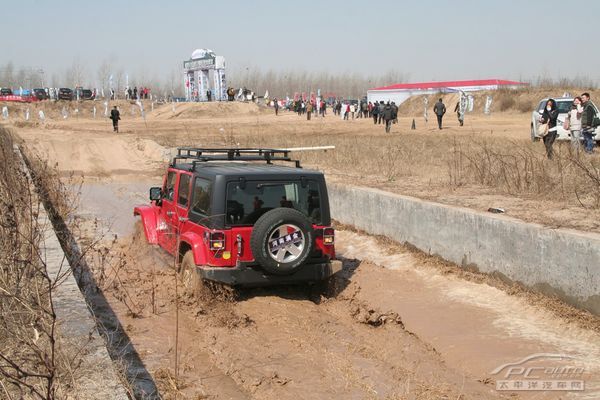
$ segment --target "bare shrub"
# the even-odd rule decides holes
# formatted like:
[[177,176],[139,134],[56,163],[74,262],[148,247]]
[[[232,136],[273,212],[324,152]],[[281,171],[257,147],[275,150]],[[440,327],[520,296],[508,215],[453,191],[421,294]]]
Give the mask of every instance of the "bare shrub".
[[39,250],[42,232],[37,218],[41,205],[35,194],[31,192],[28,178],[22,170],[20,161],[13,150],[12,138],[6,130],[0,128],[0,162],[3,167],[0,175],[0,353],[0,398],[28,398],[55,399],[58,391],[58,366],[56,324],[57,319],[52,300],[53,293],[59,281],[49,276]]
[[513,96],[505,96],[500,99],[498,103],[499,105],[499,110],[502,111],[507,111],[513,109],[516,103],[516,101]]
[[519,101],[516,107],[518,111],[519,111],[523,113],[529,113],[536,107],[527,101]]

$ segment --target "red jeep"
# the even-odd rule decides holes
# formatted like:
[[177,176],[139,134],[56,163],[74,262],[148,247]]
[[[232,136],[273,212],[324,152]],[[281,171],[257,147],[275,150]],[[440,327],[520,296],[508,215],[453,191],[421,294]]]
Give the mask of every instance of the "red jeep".
[[[157,244],[173,255],[177,255],[183,271],[192,273],[192,279],[200,278],[235,286],[256,286],[321,281],[341,270],[341,262],[335,260],[334,231],[331,224],[325,179],[321,172],[301,169],[299,161],[290,159],[288,150],[262,149],[219,149],[179,148],[167,171],[162,188],[156,187],[150,189],[151,205],[136,206],[133,214],[141,217],[145,235],[149,243]],[[273,161],[295,162],[295,167],[272,164]]]

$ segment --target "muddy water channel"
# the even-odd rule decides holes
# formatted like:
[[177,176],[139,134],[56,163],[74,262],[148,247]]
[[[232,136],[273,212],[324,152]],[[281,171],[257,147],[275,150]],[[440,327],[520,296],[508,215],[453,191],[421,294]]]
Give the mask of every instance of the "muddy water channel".
[[[135,204],[147,203],[148,188],[159,183],[146,180],[134,183],[102,182],[87,183],[81,188],[79,241],[85,246],[100,237],[101,248],[87,257],[98,287],[105,296],[112,318],[116,318],[145,370],[163,398],[275,399],[316,399],[349,398],[356,399],[525,398],[546,399],[569,398],[600,399],[600,335],[527,300],[483,283],[474,282],[422,265],[420,258],[408,250],[388,247],[370,236],[345,230],[337,231],[336,248],[345,265],[333,291],[321,292],[318,288],[290,287],[242,291],[236,301],[194,298],[178,285],[172,259],[159,249],[147,245],[136,226],[132,211]],[[530,381],[534,373],[567,365],[579,367],[583,373],[567,379],[563,376],[542,377],[538,380],[584,381],[585,391],[496,391],[499,381]],[[532,367],[530,377],[523,376],[528,367]],[[504,364],[512,365],[493,373]]]

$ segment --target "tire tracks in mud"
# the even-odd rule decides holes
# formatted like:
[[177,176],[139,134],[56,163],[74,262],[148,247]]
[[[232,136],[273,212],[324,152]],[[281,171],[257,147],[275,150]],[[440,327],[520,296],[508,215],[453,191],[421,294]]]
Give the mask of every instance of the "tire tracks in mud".
[[[309,399],[353,398],[394,399],[405,398],[428,399],[453,398],[500,398],[493,389],[447,366],[437,351],[404,328],[400,315],[372,307],[361,293],[360,283],[355,277],[356,270],[368,271],[373,265],[355,260],[344,260],[344,269],[332,288],[310,287],[305,286],[242,290],[236,302],[203,297],[199,299],[180,288],[179,303],[175,297],[175,274],[168,262],[157,259],[155,249],[148,247],[137,234],[119,252],[118,286],[113,272],[112,286],[105,289],[108,299],[145,364],[152,373],[163,398],[197,398],[270,399]],[[179,380],[174,379],[175,317],[178,302],[179,306]],[[132,304],[139,307],[133,315],[125,304],[123,292],[127,292]],[[152,312],[152,297],[157,311]]]

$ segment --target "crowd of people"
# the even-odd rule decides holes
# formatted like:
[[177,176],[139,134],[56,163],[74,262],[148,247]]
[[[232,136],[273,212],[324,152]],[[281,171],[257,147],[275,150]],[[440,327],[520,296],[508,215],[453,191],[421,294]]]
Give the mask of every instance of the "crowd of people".
[[[124,89],[125,99],[129,100],[148,99],[150,93],[150,89],[146,87],[140,87],[138,91],[137,85],[133,87],[135,88],[127,87]],[[110,97],[114,96],[113,92]]]
[[375,124],[384,124],[386,132],[391,132],[391,124],[398,122],[398,106],[393,102],[373,102],[364,100],[360,101],[348,101],[336,99],[329,104],[324,99],[318,99],[306,100],[301,98],[283,103],[276,98],[271,102],[276,115],[279,115],[280,108],[284,108],[288,110],[296,113],[300,116],[306,116],[307,121],[311,119],[315,112],[319,117],[325,117],[328,107],[330,107],[334,116],[338,116],[345,120],[351,120],[365,118],[373,118]]
[[[326,115],[327,108],[331,107],[334,116],[338,116],[345,120],[352,120],[362,118],[373,118],[374,124],[384,124],[386,132],[391,132],[391,125],[398,122],[398,106],[393,102],[376,101],[372,102],[365,99],[361,101],[336,99],[329,103],[322,99],[307,99],[299,98],[295,100],[284,102],[274,99],[273,106],[277,116],[281,107],[297,113],[299,117],[306,115],[306,119],[310,121],[315,112],[322,118]],[[598,124],[595,108],[590,100],[590,96],[587,92],[575,98],[563,124],[563,129],[569,132],[573,147],[578,151],[582,148],[586,153],[593,154],[595,143],[595,130]],[[555,100],[549,99],[539,119],[540,128],[536,132],[543,140],[548,158],[553,159],[553,144],[558,136],[557,129],[559,111]],[[443,119],[448,109],[440,97],[433,107],[433,111],[436,116],[438,129],[443,129]],[[458,101],[454,109],[460,126],[464,126],[465,105]]]

